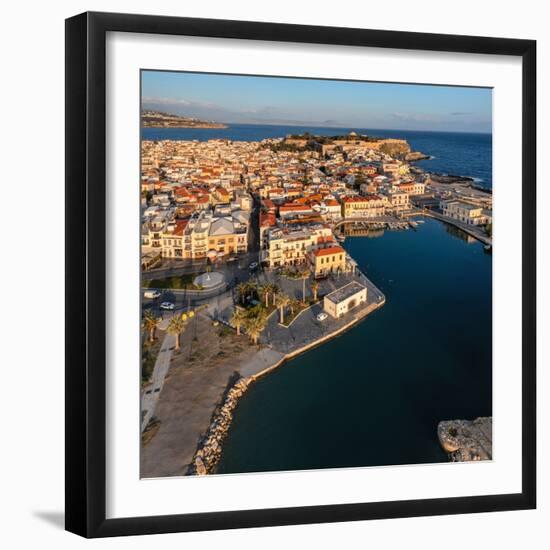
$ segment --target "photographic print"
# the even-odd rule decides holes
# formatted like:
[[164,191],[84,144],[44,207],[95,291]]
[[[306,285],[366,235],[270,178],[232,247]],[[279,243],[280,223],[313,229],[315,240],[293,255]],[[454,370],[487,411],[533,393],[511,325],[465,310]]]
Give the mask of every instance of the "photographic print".
[[141,315],[141,478],[268,472],[493,460],[492,447],[492,92],[490,88],[142,70],[140,123]]

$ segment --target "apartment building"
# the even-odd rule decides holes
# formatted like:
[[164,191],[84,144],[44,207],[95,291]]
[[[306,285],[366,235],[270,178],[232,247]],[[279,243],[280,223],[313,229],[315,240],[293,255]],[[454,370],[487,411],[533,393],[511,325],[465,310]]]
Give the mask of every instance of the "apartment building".
[[289,266],[294,266],[306,263],[308,259],[308,254],[321,243],[328,239],[332,239],[332,232],[330,228],[320,224],[315,227],[280,228],[278,227],[270,228],[267,232],[267,244],[264,257],[270,268]]
[[454,200],[450,201],[441,201],[440,207],[444,215],[469,225],[485,225],[491,222],[492,218],[491,214],[489,212],[485,212],[481,206],[471,204],[458,200]]
[[309,255],[309,259],[311,263],[313,275],[316,279],[334,273],[342,272],[346,271],[346,255],[345,250],[341,247],[336,245],[323,248],[314,249]]
[[387,204],[387,198],[381,195],[370,195],[360,196],[342,197],[342,216],[347,219],[354,218],[371,218],[384,215]]

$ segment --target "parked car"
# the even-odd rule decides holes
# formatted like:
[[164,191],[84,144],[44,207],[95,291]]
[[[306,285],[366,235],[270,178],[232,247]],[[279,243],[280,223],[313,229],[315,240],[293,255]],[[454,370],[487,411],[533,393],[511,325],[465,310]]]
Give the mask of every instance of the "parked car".
[[318,321],[322,321],[326,319],[327,319],[328,315],[326,314],[328,313],[322,312],[316,316],[316,318]]
[[171,311],[175,309],[175,304],[171,302],[162,302],[160,305],[160,309],[165,310]]
[[156,299],[160,297],[161,296],[161,292],[158,290],[146,290],[144,293],[144,298],[151,299]]

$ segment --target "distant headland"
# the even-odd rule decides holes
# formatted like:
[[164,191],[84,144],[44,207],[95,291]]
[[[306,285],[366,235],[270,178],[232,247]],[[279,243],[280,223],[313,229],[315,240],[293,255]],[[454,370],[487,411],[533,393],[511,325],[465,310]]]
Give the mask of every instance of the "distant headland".
[[147,128],[213,128],[211,129],[228,128],[225,124],[212,121],[206,121],[195,118],[188,117],[156,111],[147,110],[142,112],[141,119],[142,123],[142,127]]

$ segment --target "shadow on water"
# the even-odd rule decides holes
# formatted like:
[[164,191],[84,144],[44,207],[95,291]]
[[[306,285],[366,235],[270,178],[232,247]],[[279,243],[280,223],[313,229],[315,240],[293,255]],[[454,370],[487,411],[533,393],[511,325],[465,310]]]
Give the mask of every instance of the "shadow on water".
[[447,224],[443,224],[448,234],[465,242],[471,244],[478,242],[477,239],[460,229],[455,226]]

